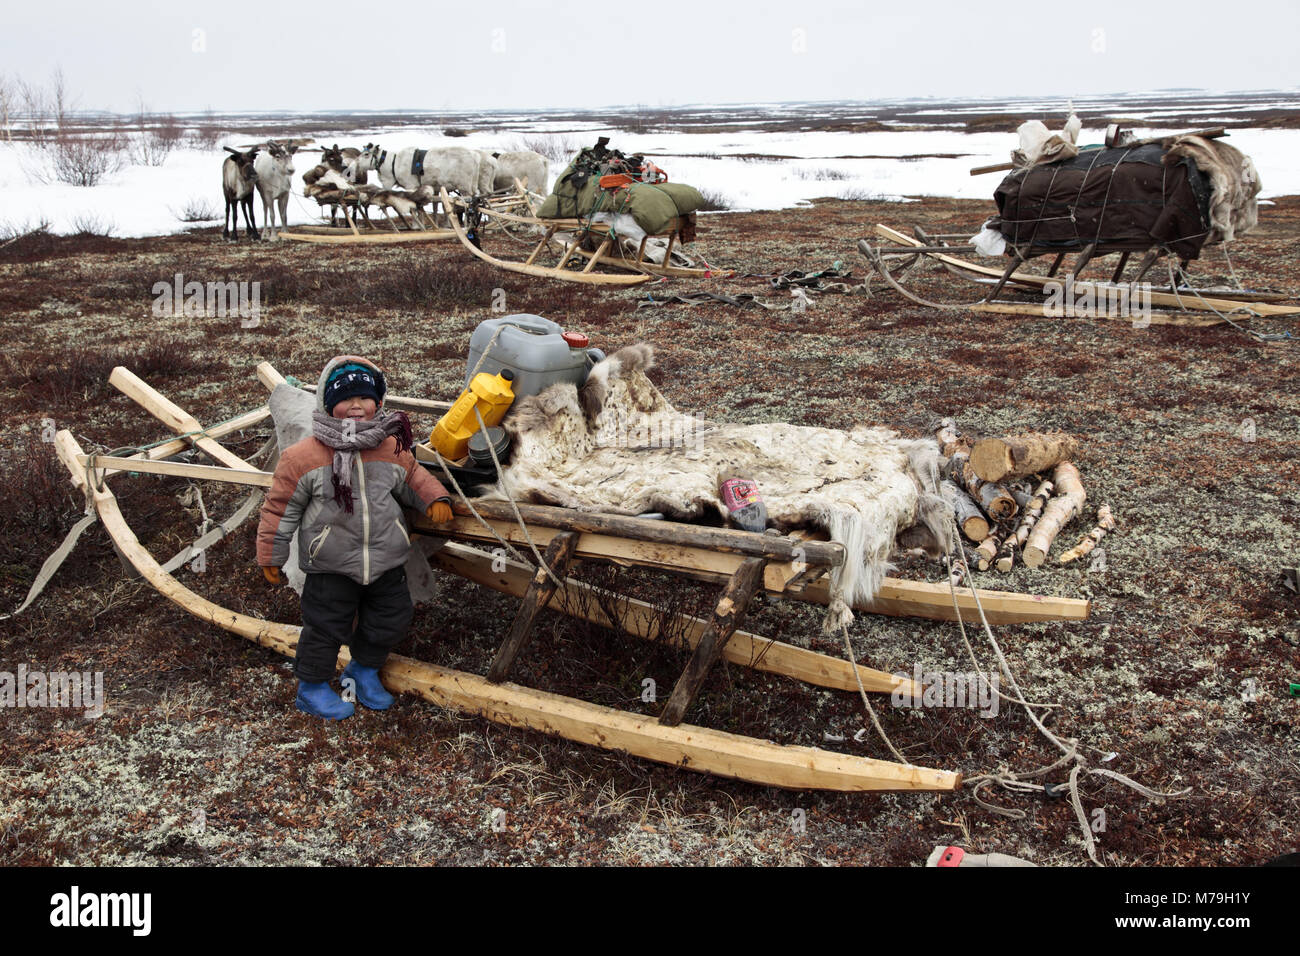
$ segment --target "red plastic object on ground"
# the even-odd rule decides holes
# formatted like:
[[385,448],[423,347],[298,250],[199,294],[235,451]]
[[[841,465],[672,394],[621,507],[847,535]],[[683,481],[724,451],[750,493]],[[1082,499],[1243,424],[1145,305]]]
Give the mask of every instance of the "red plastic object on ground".
[[945,849],[936,865],[938,867],[959,867],[965,855],[965,851],[960,847],[950,846]]

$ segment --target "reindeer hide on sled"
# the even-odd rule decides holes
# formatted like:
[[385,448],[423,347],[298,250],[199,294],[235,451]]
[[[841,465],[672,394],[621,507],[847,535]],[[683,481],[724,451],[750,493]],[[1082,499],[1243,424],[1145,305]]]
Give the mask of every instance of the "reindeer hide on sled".
[[[851,432],[778,423],[751,425],[716,425],[676,411],[645,375],[654,362],[651,346],[642,344],[626,347],[594,367],[581,391],[571,384],[560,384],[517,402],[504,424],[513,439],[513,461],[504,471],[504,485],[518,500],[621,515],[659,512],[678,520],[698,519],[710,510],[728,514],[718,494],[720,481],[739,476],[757,481],[771,524],[783,530],[809,526],[823,529],[847,550],[847,562],[832,575],[827,630],[852,621],[849,605],[873,598],[889,568],[889,556],[899,532],[919,523],[938,555],[951,539],[951,515],[938,490],[938,446],[932,439],[906,440],[887,428],[860,426]],[[500,484],[485,496],[500,499],[506,496]]]

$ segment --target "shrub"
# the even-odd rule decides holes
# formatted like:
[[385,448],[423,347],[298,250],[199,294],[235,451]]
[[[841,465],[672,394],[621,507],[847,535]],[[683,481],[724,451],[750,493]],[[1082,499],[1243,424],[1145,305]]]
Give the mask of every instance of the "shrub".
[[843,170],[827,167],[818,168],[797,168],[794,173],[797,179],[822,181],[833,180],[840,181],[852,178],[851,174]]
[[393,259],[382,268],[360,274],[340,274],[337,269],[264,264],[259,273],[263,307],[291,302],[312,303],[327,307],[388,308],[487,308],[492,301],[492,290],[502,284],[500,274],[478,261],[444,263],[412,258]]
[[[44,439],[52,422],[33,420],[27,433],[13,436],[0,459],[0,480],[6,490],[6,507],[0,511],[0,593],[4,594],[3,609],[8,613],[22,600],[41,566],[66,532],[78,520],[84,504],[69,479],[69,473],[55,455],[53,442]],[[85,535],[55,580],[64,584],[80,575],[84,581],[94,533]],[[27,618],[38,619],[41,613],[37,605],[26,613]],[[9,629],[6,640],[13,640],[17,632]]]
[[73,133],[63,130],[56,135],[53,145],[53,165],[55,177],[61,182],[77,186],[92,187],[99,184],[105,176],[117,171],[122,165],[122,154],[121,143],[116,135],[101,136]]
[[523,136],[511,146],[511,150],[530,150],[538,153],[545,157],[552,163],[567,165],[574,155],[584,147],[583,141],[575,136],[564,134]]
[[69,235],[81,237],[91,236],[96,237],[111,237],[117,228],[112,220],[105,220],[94,214],[84,213],[75,218],[72,224],[73,228]]
[[7,222],[0,225],[0,260],[15,261],[29,257],[42,257],[49,254],[56,245],[56,239],[50,231],[50,223],[47,219],[35,224],[28,222],[21,225]]
[[95,396],[113,393],[107,379],[115,366],[124,365],[145,379],[178,376],[207,369],[206,365],[194,357],[192,345],[176,339],[163,338],[145,345],[133,347],[111,346],[94,346],[72,350],[56,355],[29,352],[0,354],[0,364],[11,383],[18,391],[43,404],[74,405]]
[[190,130],[187,144],[190,149],[208,150],[216,148],[220,141],[222,133],[220,126],[216,122],[210,110],[205,116],[203,121]]
[[47,233],[51,224],[49,220],[41,220],[34,224],[29,221],[19,224],[7,221],[0,224],[0,241],[7,244],[37,233]]
[[182,222],[190,223],[214,221],[220,216],[214,203],[207,198],[195,196],[189,199],[179,211],[172,209],[172,213]]
[[106,133],[92,133],[84,126],[77,126],[61,70],[55,69],[48,89],[19,81],[26,123],[26,137],[48,157],[48,165],[43,161],[35,168],[25,169],[29,177],[47,183],[51,174],[58,181],[79,186],[96,186],[103,178],[121,167],[123,151],[127,143],[120,128],[115,126]]
[[898,198],[877,192],[858,186],[841,189],[835,198],[852,201],[891,202],[901,201]]
[[699,207],[699,211],[726,211],[734,208],[734,203],[728,196],[716,190],[705,188],[698,189],[704,199],[704,204]]
[[138,120],[139,132],[132,149],[132,160],[138,164],[156,167],[164,164],[172,151],[180,146],[184,130],[173,116],[167,115],[151,119],[142,112]]

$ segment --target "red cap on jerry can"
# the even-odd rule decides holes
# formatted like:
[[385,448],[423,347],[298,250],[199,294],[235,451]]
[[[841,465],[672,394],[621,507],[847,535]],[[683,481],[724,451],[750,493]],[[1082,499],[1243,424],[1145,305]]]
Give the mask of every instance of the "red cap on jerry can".
[[570,348],[585,349],[589,347],[589,337],[582,333],[571,331],[562,332],[562,338]]

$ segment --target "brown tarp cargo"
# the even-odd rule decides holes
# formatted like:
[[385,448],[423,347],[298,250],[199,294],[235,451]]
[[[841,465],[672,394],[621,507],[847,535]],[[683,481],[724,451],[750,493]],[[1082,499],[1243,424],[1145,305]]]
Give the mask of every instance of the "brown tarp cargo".
[[1099,251],[1141,250],[1162,244],[1183,260],[1195,259],[1209,234],[1209,183],[1190,158],[1177,158],[1166,164],[1164,147],[1154,144],[1140,147],[1083,149],[1074,159],[1015,170],[1006,177],[994,193],[999,216],[992,224],[1012,246],[1031,246],[1038,251],[1078,250],[1095,241]]

